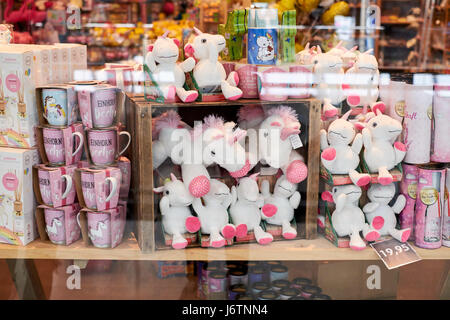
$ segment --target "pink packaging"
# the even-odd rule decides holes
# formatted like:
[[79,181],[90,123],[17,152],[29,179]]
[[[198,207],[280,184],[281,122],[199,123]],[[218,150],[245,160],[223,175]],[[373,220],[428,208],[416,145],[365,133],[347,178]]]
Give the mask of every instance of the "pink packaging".
[[419,167],[419,176],[417,191],[416,205],[415,222],[415,242],[416,246],[424,248],[433,249],[441,247],[442,243],[442,220],[445,186],[445,169],[434,169],[430,166],[425,167]]
[[272,101],[283,101],[288,99],[288,82],[287,80],[289,75],[287,67],[271,66],[258,66],[258,87],[259,97],[261,100]]
[[310,97],[310,89],[312,86],[313,78],[311,70],[304,66],[299,65],[289,66],[289,72],[291,77],[291,81],[289,84],[290,89],[289,90],[289,98],[297,98],[301,99]]
[[226,73],[226,77],[228,77],[229,74],[233,71],[235,71],[235,67],[236,63],[234,62],[221,62],[224,68]]
[[[121,183],[121,169],[114,167],[109,167],[105,169],[76,169],[77,173],[74,180],[76,184],[80,203],[83,207],[99,211],[117,207],[118,203]],[[112,193],[109,200],[106,198]],[[111,185],[114,190],[111,190]]]
[[430,162],[431,138],[432,101],[433,91],[432,86],[424,86],[406,85],[405,102],[405,113],[403,126],[404,128],[404,141],[407,151],[404,160],[405,162],[413,164],[424,164]]
[[77,222],[77,216],[80,210],[79,203],[69,205],[57,208],[52,208],[47,206],[41,205],[37,207],[37,218],[41,239],[48,237],[51,242],[62,245],[69,245],[81,238],[81,233],[80,228]]
[[444,208],[443,212],[442,231],[442,244],[447,247],[450,247],[450,202],[449,198],[450,182],[450,168],[446,168],[446,180]]
[[450,162],[450,91],[450,86],[440,86],[436,85],[435,88],[433,102],[433,130],[432,143],[431,160],[435,162]]
[[256,65],[242,64],[235,64],[235,70],[238,74],[239,78],[239,82],[238,86],[243,92],[242,98],[247,98],[249,99],[258,98],[258,79],[257,74],[258,68]]
[[132,73],[135,69],[133,67],[125,64],[119,64],[107,63],[103,70],[106,74],[106,80],[110,85],[115,86],[122,90],[126,92],[132,92],[133,90]]
[[[50,184],[49,186],[50,190],[50,200],[51,204],[50,206],[48,200],[49,199],[45,200],[46,196],[42,194],[40,188],[34,188],[35,190],[37,201],[42,204],[46,205],[50,207],[56,208],[73,204],[75,202],[76,192],[75,185],[76,184],[72,183],[73,177],[76,167],[76,165],[65,166],[59,167],[49,167],[41,164],[34,167],[35,170],[39,172],[41,170],[48,171],[49,180]],[[65,182],[71,184],[70,190],[65,198],[63,200],[62,195],[66,188],[61,188],[61,184],[65,179],[61,178],[64,175],[70,176],[71,179],[70,182]],[[40,177],[38,175],[34,175],[35,179]]]
[[406,200],[406,204],[399,216],[400,229],[411,228],[412,232],[409,240],[414,240],[414,233],[413,231],[415,223],[414,224],[415,211],[416,195],[418,179],[418,167],[414,165],[411,165],[403,163],[402,165],[403,171],[403,178],[400,184],[400,192],[405,196]]
[[121,175],[120,192],[120,199],[128,199],[129,192],[131,183],[131,163],[129,159],[125,157],[121,156],[123,157],[119,157],[118,162],[117,161],[118,166],[121,171]]
[[122,242],[126,221],[126,209],[124,205],[120,205],[116,208],[100,211],[92,211],[88,209],[82,209],[78,216],[78,221],[82,229],[82,231],[84,227],[83,238],[85,234],[88,239],[84,239],[85,243],[92,243],[95,247],[104,248],[114,248]]
[[[406,86],[407,86],[405,82],[395,81],[391,81],[387,87],[389,94],[388,99],[386,102],[387,110],[386,114],[402,123],[405,111],[405,102]],[[380,91],[381,93],[381,88]]]

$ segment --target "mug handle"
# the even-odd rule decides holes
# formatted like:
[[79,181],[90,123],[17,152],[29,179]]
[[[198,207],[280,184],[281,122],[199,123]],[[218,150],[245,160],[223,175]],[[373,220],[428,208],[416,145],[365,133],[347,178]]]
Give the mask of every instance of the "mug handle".
[[81,230],[81,224],[79,218],[79,217],[81,213],[82,212],[78,212],[78,214],[76,216],[77,223]]
[[121,135],[126,135],[128,137],[128,141],[125,147],[119,152],[119,156],[123,154],[127,149],[129,146],[131,142],[131,136],[129,132],[125,131],[121,131],[119,134],[119,139]]
[[62,196],[62,199],[65,199],[70,191],[72,187],[73,181],[71,176],[64,174],[66,175],[62,175],[62,178],[66,179],[66,188]]
[[108,196],[105,200],[105,202],[106,202],[110,201],[112,197],[116,194],[117,190],[117,179],[114,177],[109,177],[105,179],[105,183],[106,181],[110,181],[112,186],[112,188],[109,195]]
[[73,132],[72,136],[78,136],[80,140],[80,144],[79,145],[75,151],[72,155],[73,156],[75,156],[80,150],[81,152],[81,149],[83,145],[84,139],[83,135],[79,132]]

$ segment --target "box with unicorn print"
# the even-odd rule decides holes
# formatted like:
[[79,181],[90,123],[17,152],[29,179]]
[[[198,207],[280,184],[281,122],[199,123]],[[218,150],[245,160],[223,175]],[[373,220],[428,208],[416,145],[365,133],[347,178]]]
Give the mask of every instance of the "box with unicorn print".
[[77,95],[74,85],[64,84],[59,84],[57,85],[47,85],[36,88],[37,110],[39,118],[39,123],[42,125],[59,126],[69,126],[77,122],[79,113],[79,109]]

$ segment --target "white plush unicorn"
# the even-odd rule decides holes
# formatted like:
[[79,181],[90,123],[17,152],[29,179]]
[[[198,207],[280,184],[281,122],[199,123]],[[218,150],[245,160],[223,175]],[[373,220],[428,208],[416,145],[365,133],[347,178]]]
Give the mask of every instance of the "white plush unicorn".
[[337,45],[327,52],[327,54],[332,55],[334,55],[338,57],[342,60],[344,70],[346,70],[352,67],[353,67],[357,57],[357,46],[355,46],[349,50],[342,45],[344,41],[340,41]]
[[313,56],[312,61],[314,66],[313,68],[315,88],[314,87],[313,96],[324,103],[322,112],[324,117],[329,118],[336,116],[338,112],[337,108],[333,106],[342,102],[345,98],[343,87],[344,76],[343,63],[341,57],[333,54],[326,53],[322,53],[320,46],[317,46],[317,54]]
[[368,241],[375,241],[380,237],[380,233],[376,230],[383,227],[384,219],[380,217],[376,217],[370,226],[365,221],[364,215],[358,204],[362,192],[360,187],[353,185],[334,186],[332,192],[326,191],[322,193],[322,199],[329,202],[334,202],[336,207],[331,217],[332,224],[336,232],[339,237],[350,236],[350,248],[357,250],[363,250],[366,246],[360,235],[362,231],[364,239]]
[[358,124],[364,128],[362,132],[364,148],[364,159],[368,167],[370,172],[378,172],[378,182],[384,186],[393,182],[393,178],[389,171],[402,161],[406,154],[406,148],[404,144],[394,140],[402,133],[402,126],[399,121],[383,114],[379,108],[374,107],[374,113],[371,114],[371,117],[366,119],[368,122]]
[[303,50],[298,52],[295,56],[296,62],[301,65],[308,66],[312,65],[313,63],[313,57],[317,54],[317,50],[316,46],[310,47],[310,43],[308,42]]
[[300,124],[296,113],[292,108],[285,106],[280,107],[272,108],[267,111],[267,116],[263,122],[259,125],[258,144],[258,158],[263,164],[267,164],[274,168],[280,168],[291,183],[298,183],[307,178],[307,168],[302,157],[293,147],[290,137],[300,134]]
[[149,46],[149,52],[146,54],[145,61],[153,76],[153,80],[157,83],[163,94],[165,99],[173,101],[176,95],[184,102],[192,102],[196,100],[199,94],[194,90],[186,91],[183,87],[185,80],[185,73],[192,71],[195,65],[195,60],[191,57],[181,63],[177,64],[179,53],[179,42],[177,38],[173,39],[167,38],[168,31],[162,37],[158,37],[154,44]]
[[230,209],[230,215],[234,224],[236,225],[237,237],[242,237],[247,234],[248,231],[254,231],[255,238],[259,244],[265,245],[273,241],[273,236],[262,229],[260,225],[262,216],[261,209],[264,203],[264,199],[260,194],[257,182],[257,177],[260,173],[256,173],[249,177],[245,177],[239,180],[237,186],[232,186],[231,192],[232,198]]
[[264,200],[264,205],[262,208],[262,218],[271,224],[282,226],[282,236],[286,239],[294,239],[297,235],[297,230],[291,226],[290,222],[294,219],[294,210],[298,208],[301,200],[301,196],[297,189],[297,184],[289,182],[286,176],[282,175],[276,182],[273,194],[270,193],[269,181],[266,180],[262,182],[261,189]]
[[328,132],[323,129],[320,132],[321,147],[322,151],[321,156],[321,161],[324,167],[333,174],[348,174],[355,185],[360,186],[367,185],[370,181],[370,175],[366,174],[360,173],[355,170],[358,166],[360,162],[359,154],[362,148],[363,141],[361,133],[356,134],[356,130],[354,124],[347,120],[352,110],[350,110],[340,118],[333,121],[328,128]]
[[197,36],[194,38],[193,43],[186,44],[185,49],[186,54],[196,57],[197,62],[193,71],[194,78],[202,93],[207,93],[221,91],[227,100],[238,100],[242,95],[242,91],[237,86],[239,82],[238,74],[234,71],[229,74],[228,79],[226,76],[226,72],[222,64],[218,61],[219,53],[225,49],[225,38],[221,35],[215,35],[204,33],[194,27]]
[[226,243],[225,239],[233,239],[236,234],[236,227],[232,224],[229,223],[228,208],[231,203],[231,197],[230,190],[227,185],[215,179],[211,179],[210,182],[211,187],[209,192],[203,198],[205,205],[203,205],[201,199],[197,198],[193,199],[193,207],[200,220],[202,234],[210,234],[210,246],[216,248],[223,247]]
[[411,229],[407,228],[400,230],[396,229],[397,221],[395,214],[398,214],[402,211],[406,204],[406,199],[404,195],[400,194],[392,206],[389,205],[390,201],[395,197],[395,185],[392,183],[384,186],[383,185],[375,184],[371,185],[367,193],[367,195],[370,200],[363,208],[363,210],[369,223],[372,223],[376,217],[382,217],[384,220],[384,224],[382,228],[378,230],[382,236],[386,235],[390,235],[399,241],[404,242],[408,240],[411,233]]
[[189,232],[193,233],[198,231],[200,228],[200,223],[199,219],[191,214],[189,207],[192,203],[193,199],[192,195],[188,191],[182,181],[178,180],[173,173],[170,173],[171,179],[167,179],[163,186],[152,189],[158,193],[164,193],[159,203],[160,210],[162,217],[162,222],[165,232],[173,237],[172,240],[172,247],[175,249],[182,249],[187,246],[188,242],[183,236],[184,233]]
[[51,226],[47,225],[46,226],[46,230],[49,235],[51,234],[56,235],[58,234],[58,228],[62,228],[62,222],[58,219],[56,218],[52,220]]
[[378,62],[374,55],[370,54],[371,50],[361,53],[357,56],[353,66],[345,72],[345,92],[348,105],[353,108],[359,106],[363,106],[363,114],[366,114],[368,106],[374,107],[378,104],[377,101],[379,94],[378,86],[379,82],[379,77]]

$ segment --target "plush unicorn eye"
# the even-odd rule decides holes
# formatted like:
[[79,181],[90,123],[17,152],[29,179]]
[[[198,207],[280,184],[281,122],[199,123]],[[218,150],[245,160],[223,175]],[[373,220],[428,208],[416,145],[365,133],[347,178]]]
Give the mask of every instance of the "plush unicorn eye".
[[214,156],[216,155],[215,151],[211,150],[211,155]]
[[334,194],[337,190],[337,188],[333,188],[333,192]]
[[377,125],[377,123],[375,122],[371,125],[374,127],[378,126]]
[[169,191],[167,189],[164,193],[165,195],[169,195]]
[[202,39],[201,41],[202,43],[206,43],[207,41],[207,39]]

